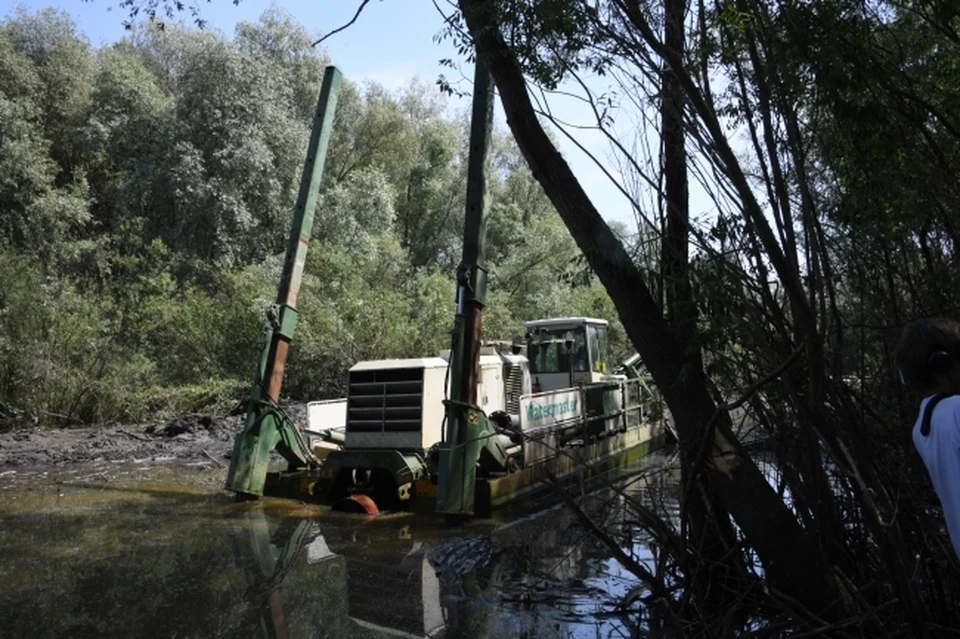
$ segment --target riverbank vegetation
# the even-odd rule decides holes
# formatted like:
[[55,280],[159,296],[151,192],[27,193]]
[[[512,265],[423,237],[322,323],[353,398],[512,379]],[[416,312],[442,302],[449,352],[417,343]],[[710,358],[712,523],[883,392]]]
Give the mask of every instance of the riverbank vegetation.
[[[174,25],[139,28],[118,44],[93,48],[68,17],[51,10],[17,13],[0,24],[0,387],[0,421],[11,426],[37,423],[66,426],[117,420],[154,420],[191,411],[229,409],[247,393],[266,305],[273,301],[326,56],[312,47],[309,32],[276,7],[255,23],[241,24],[233,36]],[[340,101],[300,303],[301,313],[283,391],[296,401],[343,396],[347,368],[362,359],[430,355],[447,348],[454,307],[454,277],[462,242],[468,124],[467,113],[455,113],[431,83],[415,83],[399,92],[347,80]],[[578,260],[576,247],[508,135],[501,131],[495,140],[489,258],[491,281],[486,337],[507,340],[522,332],[524,320],[571,313],[617,319],[607,295]],[[622,353],[627,345],[623,330],[613,332]]]

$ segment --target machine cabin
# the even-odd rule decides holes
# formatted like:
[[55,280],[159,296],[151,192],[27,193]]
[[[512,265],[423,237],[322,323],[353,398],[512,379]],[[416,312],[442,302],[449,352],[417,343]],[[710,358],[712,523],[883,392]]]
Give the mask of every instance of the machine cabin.
[[608,324],[607,320],[581,317],[573,317],[531,321],[526,323],[526,344],[534,392],[544,392],[598,382],[608,378],[611,369],[608,336]]

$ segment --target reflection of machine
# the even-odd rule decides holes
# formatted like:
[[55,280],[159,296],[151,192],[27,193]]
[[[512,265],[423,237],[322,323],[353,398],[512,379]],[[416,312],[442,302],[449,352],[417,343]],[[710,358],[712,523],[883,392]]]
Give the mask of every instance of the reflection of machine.
[[246,606],[224,594],[239,618],[228,626],[230,636],[297,637],[316,637],[320,639],[453,638],[594,636],[596,617],[573,621],[586,603],[594,610],[603,598],[587,582],[598,577],[609,578],[602,560],[590,559],[573,514],[562,510],[527,517],[479,534],[437,535],[434,530],[417,529],[422,520],[380,518],[376,520],[338,517],[303,520],[270,514],[257,507],[241,514],[241,525],[233,532],[234,562],[246,574]]
[[434,637],[443,632],[445,626],[439,580],[427,557],[426,548],[422,542],[400,537],[385,539],[388,535],[404,532],[391,528],[364,532],[330,529],[326,536],[326,542],[330,550],[345,560],[345,572],[348,616],[357,625],[380,636]]
[[[265,491],[330,504],[346,510],[374,513],[384,509],[433,511],[452,516],[483,514],[536,492],[545,474],[571,477],[589,467],[590,473],[649,451],[660,439],[662,427],[646,420],[645,403],[651,395],[643,380],[608,373],[607,321],[587,318],[544,319],[527,323],[526,357],[519,342],[506,352],[483,346],[480,339],[486,290],[485,249],[485,166],[493,109],[493,89],[490,75],[479,64],[476,71],[462,264],[457,277],[457,306],[449,356],[361,362],[350,369],[348,398],[310,405],[310,415],[325,422],[311,425],[310,441],[275,408],[283,373],[283,365],[297,317],[295,308],[318,184],[336,100],[337,72],[327,69],[277,301],[264,335],[264,348],[251,393],[244,431],[237,437],[226,486],[241,496],[261,496]],[[275,448],[289,463],[285,472],[268,473],[269,453]]]
[[275,536],[271,535],[266,518],[261,510],[244,513],[247,529],[246,545],[236,538],[234,547],[236,560],[245,567],[248,580],[248,598],[260,616],[260,624],[265,636],[271,639],[285,639],[288,635],[288,625],[279,590],[281,583],[306,542],[308,530],[308,521],[285,521]]
[[[388,538],[397,530],[379,527],[367,538],[353,525],[346,528],[331,528],[326,537],[311,520],[268,518],[260,508],[244,513],[246,535],[235,538],[234,551],[237,563],[247,575],[249,611],[258,615],[264,638],[275,639],[304,635],[347,639],[351,637],[405,637],[428,638],[442,634],[444,623],[439,580],[427,558],[424,544],[408,538]],[[285,579],[292,580],[287,588],[286,607],[281,599],[281,585]],[[304,596],[303,588],[311,590],[311,596]]]

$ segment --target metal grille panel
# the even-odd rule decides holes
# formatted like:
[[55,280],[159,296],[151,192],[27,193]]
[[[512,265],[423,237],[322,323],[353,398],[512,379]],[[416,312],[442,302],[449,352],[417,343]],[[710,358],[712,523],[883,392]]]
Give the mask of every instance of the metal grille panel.
[[523,392],[523,371],[520,365],[511,365],[505,362],[504,365],[504,381],[505,401],[506,413],[513,415],[517,415],[520,411],[520,398]]
[[423,368],[414,369],[396,369],[365,371],[355,371],[350,374],[346,428],[347,432],[415,432],[421,430],[423,391]]

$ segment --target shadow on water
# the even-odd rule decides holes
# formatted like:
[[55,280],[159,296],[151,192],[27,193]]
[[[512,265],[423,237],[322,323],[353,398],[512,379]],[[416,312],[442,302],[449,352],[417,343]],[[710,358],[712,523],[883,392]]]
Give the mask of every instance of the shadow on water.
[[[214,473],[187,487],[175,476],[159,482],[117,482],[107,485],[68,480],[3,490],[0,519],[0,637],[344,637],[601,637],[630,635],[621,618],[610,613],[616,598],[634,585],[561,508],[504,522],[478,521],[457,529],[443,529],[435,520],[412,517],[370,517],[332,515],[324,509],[271,499],[257,504],[236,504],[213,483],[220,475]],[[634,550],[645,552],[640,541]]]

